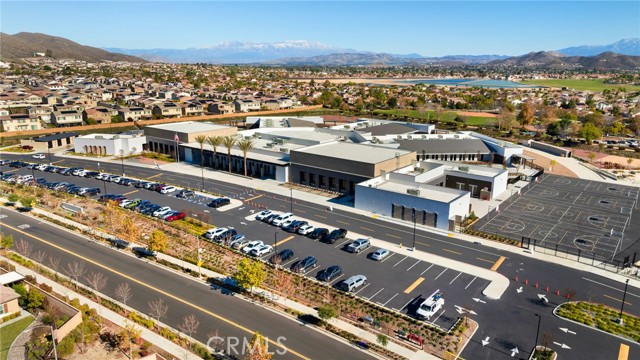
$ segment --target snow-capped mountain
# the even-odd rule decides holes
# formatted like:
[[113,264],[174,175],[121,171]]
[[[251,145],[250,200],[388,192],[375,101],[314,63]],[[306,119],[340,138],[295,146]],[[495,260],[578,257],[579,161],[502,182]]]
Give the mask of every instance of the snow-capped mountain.
[[594,56],[606,52],[611,52],[624,55],[640,56],[640,38],[631,38],[629,39],[624,39],[614,43],[606,45],[588,45],[565,48],[556,51],[562,54],[570,56]]

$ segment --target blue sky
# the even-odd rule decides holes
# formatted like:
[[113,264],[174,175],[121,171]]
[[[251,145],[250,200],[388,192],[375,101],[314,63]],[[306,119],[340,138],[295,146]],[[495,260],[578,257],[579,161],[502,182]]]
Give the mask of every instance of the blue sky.
[[518,55],[532,51],[549,50],[585,44],[608,44],[624,38],[640,37],[640,1],[487,1],[359,1],[343,2],[321,1],[233,1],[41,1],[0,1],[0,31],[11,34],[19,32],[38,32],[64,37],[85,45],[142,49],[203,47],[227,40],[269,42],[289,40],[308,40],[351,49],[400,54],[417,53],[427,56],[439,56],[451,54],[495,54]]

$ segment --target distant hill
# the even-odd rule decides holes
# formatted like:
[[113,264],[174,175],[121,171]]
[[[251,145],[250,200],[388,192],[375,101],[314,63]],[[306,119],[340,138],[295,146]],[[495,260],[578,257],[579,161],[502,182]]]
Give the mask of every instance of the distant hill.
[[640,38],[633,38],[629,39],[624,39],[614,43],[606,45],[587,45],[565,48],[556,51],[559,53],[570,56],[594,56],[602,53],[609,52],[625,55],[640,56]]
[[534,52],[518,57],[512,57],[507,59],[494,61],[487,64],[489,66],[524,67],[530,68],[553,69],[572,69],[617,70],[631,70],[640,69],[640,56],[633,56],[616,54],[611,52],[607,52],[594,56],[565,56],[556,52]]
[[85,46],[64,38],[37,33],[32,33],[23,32],[13,35],[0,33],[0,59],[5,60],[14,60],[32,57],[35,52],[46,53],[48,49],[54,59],[71,59],[82,60],[90,62],[111,61],[145,62],[145,60],[137,57],[109,52],[95,47]]
[[398,55],[383,53],[335,53],[333,54],[309,57],[287,58],[278,59],[267,62],[267,64],[276,65],[286,65],[293,66],[300,65],[323,66],[343,66],[358,65],[362,66],[381,65],[422,65],[429,64],[452,65],[482,64],[499,59],[504,59],[509,57],[502,55],[458,55],[439,57],[423,57],[415,54],[405,55]]

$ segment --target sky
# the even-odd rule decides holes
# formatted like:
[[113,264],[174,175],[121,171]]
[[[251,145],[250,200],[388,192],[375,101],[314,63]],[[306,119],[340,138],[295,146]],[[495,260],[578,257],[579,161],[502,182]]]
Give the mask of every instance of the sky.
[[58,1],[0,1],[0,31],[10,34],[21,32],[37,32],[64,37],[84,45],[133,49],[205,47],[224,41],[275,42],[289,40],[304,40],[318,42],[341,48],[398,54],[416,53],[426,56],[494,54],[507,55],[521,55],[532,51],[555,50],[571,46],[609,44],[625,38],[640,38],[640,1],[543,1],[387,1],[198,1]]

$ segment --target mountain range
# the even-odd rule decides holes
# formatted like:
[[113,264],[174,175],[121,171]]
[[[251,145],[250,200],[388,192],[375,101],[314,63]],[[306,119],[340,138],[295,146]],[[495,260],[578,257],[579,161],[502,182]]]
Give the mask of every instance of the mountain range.
[[609,52],[625,55],[640,56],[640,38],[632,38],[630,39],[624,39],[614,43],[606,45],[586,45],[574,47],[570,47],[558,50],[557,51],[558,53],[569,56],[594,56],[602,53]]
[[634,56],[617,54],[612,52],[606,52],[593,56],[566,56],[557,52],[533,52],[522,56],[512,57],[507,59],[494,61],[487,64],[488,66],[537,68],[544,69],[563,69],[610,70],[623,69],[627,70],[636,69],[640,69],[640,56]]

